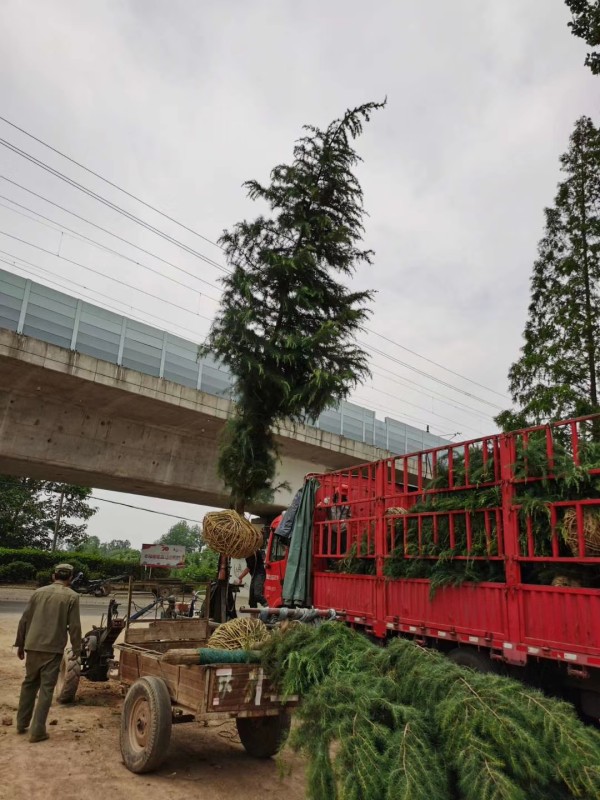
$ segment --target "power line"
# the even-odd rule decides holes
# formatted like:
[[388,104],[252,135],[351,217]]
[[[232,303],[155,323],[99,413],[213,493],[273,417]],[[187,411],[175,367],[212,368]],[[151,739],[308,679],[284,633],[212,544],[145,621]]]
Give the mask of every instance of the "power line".
[[[117,279],[86,266],[58,254],[57,254],[26,241],[7,233],[8,232],[1,231],[5,235],[16,240],[54,256],[62,259],[95,273],[100,275],[102,277],[106,277],[110,279],[134,289],[143,293],[156,299],[161,300],[169,304],[174,305],[178,308],[184,308],[176,304],[174,304],[169,301],[159,297],[156,295],[145,291]],[[103,245],[89,238],[90,237],[82,237],[86,239],[93,244],[106,250],[114,254],[122,257],[143,268],[147,269],[152,272],[158,275],[174,282],[186,288],[192,288],[187,285],[169,276],[164,275],[161,273],[148,266],[135,261],[126,256]],[[38,214],[38,212],[36,212],[0,194],[0,197],[14,203],[21,208],[25,208],[25,210],[30,211],[35,214]],[[40,218],[41,217],[54,225],[59,226],[62,224],[43,215],[39,214]],[[2,251],[7,255],[14,258],[25,261],[25,263],[29,263],[24,259],[19,259],[19,257],[9,253]],[[77,236],[81,235],[77,231],[73,231],[73,229],[67,228],[65,229]],[[373,348],[374,352],[378,352],[387,357],[395,361],[397,360]],[[210,322],[212,321],[211,319],[202,315],[198,314],[196,315]],[[420,372],[420,373],[435,380],[434,376],[431,376],[427,373]],[[422,408],[421,406],[417,406],[409,401],[403,401],[418,408]],[[183,309],[190,313],[197,313],[190,310],[190,309]],[[406,365],[402,362],[398,362],[404,365],[411,369],[410,365]],[[476,413],[482,413],[475,410],[475,409],[470,409]],[[445,384],[451,388],[457,390],[449,384]],[[146,313],[140,309],[136,309],[142,313]],[[441,415],[430,412],[436,416],[441,416]],[[448,418],[444,418],[449,421],[454,421]],[[103,293],[97,292],[100,296]],[[214,297],[210,299],[214,301]],[[366,346],[368,350],[370,346]],[[54,227],[53,230],[57,230]],[[36,264],[31,266],[37,266]],[[470,395],[474,397],[476,396]],[[15,209],[8,209],[11,210]],[[384,369],[383,367],[380,368]]]
[[[87,499],[90,501],[104,502],[146,512],[194,523],[196,524],[200,524],[202,520],[193,519],[156,510],[131,504],[90,495]],[[40,490],[46,494],[52,493],[56,494],[60,494],[60,490],[44,488]],[[16,488],[14,483],[6,481],[0,481],[0,485],[4,486],[8,486]]]
[[363,342],[357,341],[359,345],[389,360],[415,372],[454,391],[458,392],[479,402],[501,410],[501,406],[479,397],[463,389],[461,389],[443,380],[421,370],[386,353]]
[[[424,420],[402,411],[396,410],[377,404],[366,398],[356,398],[360,402],[365,403],[367,407],[381,411],[386,414],[401,417],[396,421],[411,420],[424,428],[427,424]],[[474,431],[481,435],[481,431],[471,426],[443,416],[411,402],[399,399],[395,396],[380,390],[375,390],[392,398],[412,406],[425,412],[425,415],[432,415],[445,420]],[[36,269],[46,273],[54,274],[40,266],[20,257],[10,254],[6,254],[23,262]],[[28,270],[21,266],[0,257],[0,262],[12,267],[16,267],[26,273],[32,274]],[[81,284],[76,284],[93,293],[105,297],[102,293]],[[62,285],[50,279],[46,279],[48,283],[52,284],[61,289],[66,288]],[[136,309],[130,306],[128,307],[148,316],[152,317],[154,316],[140,309]],[[146,321],[135,317],[129,317],[146,324]],[[114,311],[121,314],[120,310],[110,306],[107,306]],[[187,329],[182,329],[188,335],[194,335]],[[153,317],[163,322],[170,322],[159,318]],[[5,251],[0,250],[0,253],[5,253]],[[125,302],[121,305],[127,305]],[[308,436],[308,438],[316,438]],[[39,277],[35,274],[34,277]],[[182,334],[175,334],[179,336]],[[439,434],[434,435],[441,436]]]
[[[376,388],[372,385],[371,387],[364,387],[373,389],[378,395],[383,395],[395,400],[399,403],[403,403],[426,412],[426,413],[437,417],[453,424],[465,426],[463,422],[459,422],[451,418],[448,418],[424,407],[416,404],[385,391]],[[470,430],[478,430],[478,429],[468,426]]]
[[222,249],[220,245],[202,234],[177,220],[135,195],[129,192],[98,173],[82,164],[46,142],[30,133],[4,117],[0,115],[0,120],[57,154],[79,167],[108,185],[140,203],[146,207],[217,248]]
[[467,405],[458,400],[436,392],[430,388],[406,378],[399,378],[396,373],[378,364],[378,369],[388,374],[384,375],[377,371],[371,370],[372,374],[414,391],[413,386],[424,391],[426,396],[433,400],[437,400],[460,411],[469,411],[486,420],[493,420],[493,417],[489,414],[480,410]]
[[[53,223],[45,226],[62,234],[68,232],[73,236],[86,241],[94,246],[130,262],[159,276],[189,290],[198,291],[198,293],[216,303],[221,301],[208,295],[202,293],[192,287],[187,283],[180,281],[128,256],[58,222],[3,195],[0,195],[0,198],[5,200],[41,218],[41,220],[36,219],[27,215],[23,211],[19,211],[1,203],[0,205],[13,213],[19,214],[32,221],[38,224],[44,225],[47,223]],[[193,276],[198,280],[202,281],[202,279]],[[46,223],[41,221],[45,219]]]
[[[177,328],[183,333],[176,333],[172,331],[167,331],[180,338],[191,337],[196,340],[197,334],[189,329],[133,306],[124,301],[113,298],[85,285],[71,280],[68,286],[46,277],[42,279],[47,283],[57,287],[62,290],[71,290],[74,285],[92,294],[88,298],[84,295],[82,299],[87,300],[95,304],[97,301],[94,294],[126,307],[127,314],[109,303],[104,302],[103,307],[129,319],[148,325],[151,324],[145,319],[141,319],[132,315],[131,312],[136,311],[152,319],[165,324],[172,328]],[[54,276],[55,273],[21,257],[10,254],[0,249],[0,253],[8,256],[48,275]],[[21,265],[0,257],[0,262],[34,277],[39,280],[42,276],[32,272]]]
[[[0,234],[33,248],[86,270],[145,295],[163,302],[185,312],[206,320],[212,323],[212,318],[207,317],[199,313],[156,295],[112,276],[103,273],[97,270],[42,247],[34,244],[4,231],[0,229]],[[5,251],[1,251],[6,255],[18,259],[19,257]]]
[[[487,405],[500,409],[501,407],[488,401],[478,397],[475,395],[452,385],[434,376],[408,364],[397,359],[375,348],[364,343],[358,343],[366,349],[379,354],[393,361],[406,368],[416,372],[421,375],[441,384],[453,390],[463,394]],[[52,174],[57,173],[58,176],[70,183],[76,184],[76,187],[88,194],[105,203],[104,199],[79,184],[77,184],[67,177],[49,167],[41,162],[39,162],[39,165],[46,169],[46,168],[52,172]],[[400,347],[425,360],[443,369],[447,369],[434,362],[426,357],[422,356],[415,351],[410,350],[397,342],[374,331],[370,329],[366,329],[366,331],[380,337],[391,343],[396,346]],[[38,160],[20,150],[9,143],[5,142],[4,140],[0,139],[0,143],[3,144],[11,149],[18,151],[24,157],[30,160],[32,159],[36,164]],[[465,379],[477,385],[481,386],[488,391],[494,391],[495,394],[501,395],[493,390],[490,390],[486,387],[459,374],[451,370],[446,370],[454,374],[455,374],[462,379]],[[140,222],[140,224],[147,225],[142,221],[129,214],[129,212],[125,212],[117,207],[115,207],[117,210],[122,211],[130,218],[135,221]],[[220,265],[213,264],[226,273],[230,273],[232,271],[227,268]],[[194,251],[193,250],[193,254],[198,255],[206,260],[207,259]],[[160,234],[161,236],[161,232],[157,231],[157,229],[152,229]],[[110,201],[105,201],[111,205],[115,205],[110,203]],[[17,185],[15,181],[9,181]],[[25,189],[26,191],[30,190]],[[110,232],[108,232],[111,236]]]
[[[216,268],[230,274],[230,269],[215,262],[146,222],[82,185],[7,141],[0,138],[0,143],[49,172],[89,195],[167,240],[209,263]],[[4,117],[0,115],[0,119],[8,125],[117,190],[184,229],[222,250],[221,246],[198,232],[152,205],[91,169]],[[366,331],[457,377],[505,399],[505,395],[453,370],[448,368],[429,358],[370,328],[365,328]]]
[[[374,403],[365,397],[355,395],[355,399],[362,404],[374,410],[380,411],[391,417],[397,422],[402,422],[405,420],[411,420],[419,425],[423,430],[427,427],[433,425],[438,425],[438,423],[427,422],[431,415],[438,416],[420,406],[414,406],[418,409],[424,412],[423,418],[416,417],[410,414],[397,409],[393,410],[380,404]],[[463,428],[470,430],[480,436],[482,435],[480,430],[473,427],[454,420],[450,420],[443,418]],[[436,435],[432,431],[432,435]]]
[[109,230],[65,207],[3,175],[0,174],[0,178],[39,199],[55,207],[112,237],[132,247],[145,254],[150,256],[175,269],[209,286],[219,292],[223,291],[220,287],[171,262],[152,252],[132,242]]
[[365,328],[366,331],[418,357],[427,362],[476,386],[499,396],[505,399],[507,399],[505,395],[446,367],[431,359],[403,345],[398,342],[371,329]]
[[102,498],[92,495],[90,499],[115,505],[159,515],[189,522],[200,524],[202,520],[193,519],[160,511],[118,501]]
[[101,203],[158,236],[175,245],[192,255],[207,263],[223,272],[228,272],[229,270],[212,259],[197,251],[128,211],[64,174],[4,139],[0,138],[0,144],[25,159],[63,181],[69,185]]
[[[385,395],[402,403],[412,406],[429,414],[461,426],[469,428],[471,430],[477,431],[477,429],[441,415],[424,407],[403,399],[398,398],[390,393],[377,389],[373,386],[373,390],[380,394]],[[426,424],[421,420],[402,411],[394,411],[391,409],[383,407],[365,399],[361,401],[366,403],[368,407],[372,407],[389,414],[399,414],[402,418],[411,419],[422,425]],[[22,261],[35,269],[39,270],[46,273],[54,274],[38,265],[16,256],[12,256],[18,260]],[[104,298],[109,297],[104,294],[82,284],[76,284],[94,294],[96,294]],[[0,262],[7,264],[8,266],[17,267],[27,273],[28,270],[5,259],[0,258]],[[169,321],[154,316],[140,309],[136,309],[131,306],[129,308],[169,324]],[[55,281],[49,280],[48,282],[62,289],[67,288]],[[190,330],[181,328],[188,335],[194,335]],[[119,309],[109,306],[112,310],[118,313],[122,313]],[[146,321],[133,317],[129,317],[141,322]],[[5,251],[0,250],[0,253],[5,253]],[[127,305],[125,302],[121,304]],[[461,410],[456,406],[457,410]]]

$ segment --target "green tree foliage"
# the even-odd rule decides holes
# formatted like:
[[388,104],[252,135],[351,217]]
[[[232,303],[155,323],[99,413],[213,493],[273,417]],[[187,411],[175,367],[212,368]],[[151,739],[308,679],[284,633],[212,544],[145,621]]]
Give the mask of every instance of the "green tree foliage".
[[272,636],[262,652],[266,671],[288,693],[303,696],[290,743],[308,755],[308,797],[314,800],[515,800],[574,798],[600,799],[600,733],[579,722],[572,707],[504,677],[478,673],[458,667],[436,651],[425,650],[408,641],[398,638],[385,648],[376,647],[364,637],[337,622],[316,626],[300,625]]
[[267,204],[272,214],[239,223],[219,239],[233,272],[223,279],[224,293],[220,309],[201,353],[213,353],[229,367],[235,378],[236,412],[224,430],[218,471],[231,493],[232,506],[241,511],[250,501],[271,496],[277,457],[273,426],[286,420],[297,421],[317,418],[324,409],[342,400],[368,373],[367,356],[353,341],[368,315],[366,305],[373,295],[371,291],[353,292],[337,278],[348,279],[360,263],[371,263],[372,252],[361,248],[363,211],[362,190],[352,169],[360,159],[351,145],[374,110],[385,103],[369,103],[349,111],[323,130],[309,125],[294,147],[292,163],[274,167],[269,186],[253,180],[245,184],[251,199]]
[[206,547],[200,552],[194,552],[186,554],[185,563],[185,567],[180,570],[173,570],[172,574],[176,577],[184,581],[196,582],[212,580],[216,575],[219,558],[218,554]]
[[534,265],[531,281],[531,296],[521,356],[509,371],[510,392],[519,411],[503,411],[495,420],[505,429],[571,416],[579,416],[600,410],[598,399],[598,375],[600,355],[600,132],[588,117],[582,117],[577,122],[571,136],[569,149],[561,158],[561,169],[566,178],[559,184],[553,208],[546,209],[546,231],[539,245],[539,255]]
[[88,536],[86,541],[76,548],[78,552],[97,555],[103,558],[119,559],[125,561],[139,562],[140,556],[140,551],[132,547],[130,540],[112,540],[108,542],[101,542],[98,536]]
[[186,547],[187,552],[191,553],[199,551],[202,545],[202,531],[201,526],[197,524],[191,525],[185,520],[181,520],[173,525],[162,537],[156,541],[156,544],[165,544],[182,546]]
[[[600,0],[566,0],[567,5],[572,14],[572,21],[568,24],[573,34],[584,40],[588,46],[595,48],[600,47]],[[589,67],[594,74],[600,74],[600,52],[592,51],[586,55],[585,65]]]
[[77,486],[10,476],[0,476],[0,547],[35,547],[43,549],[51,547],[61,494],[63,495],[58,532],[58,546],[76,546],[86,539],[86,521],[98,510],[89,505],[91,489]]

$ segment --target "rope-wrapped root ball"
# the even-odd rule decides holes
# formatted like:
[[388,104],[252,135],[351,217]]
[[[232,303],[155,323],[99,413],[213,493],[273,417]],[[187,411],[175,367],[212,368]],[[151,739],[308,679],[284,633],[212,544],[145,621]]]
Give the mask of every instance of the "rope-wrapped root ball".
[[239,617],[220,625],[211,636],[208,642],[208,647],[227,650],[253,650],[260,649],[261,645],[270,637],[268,627],[261,621],[253,617]]
[[205,515],[203,522],[203,539],[209,547],[220,554],[233,558],[245,558],[251,555],[262,546],[263,541],[262,534],[245,518],[233,510],[223,510],[225,511],[210,512]]
[[[596,557],[600,556],[600,515],[592,509],[584,509],[583,514],[583,535],[585,546],[585,553],[581,553],[582,556]],[[575,509],[568,509],[564,515],[563,524],[564,535],[567,543],[574,556],[579,555],[579,545],[577,521],[577,514]]]

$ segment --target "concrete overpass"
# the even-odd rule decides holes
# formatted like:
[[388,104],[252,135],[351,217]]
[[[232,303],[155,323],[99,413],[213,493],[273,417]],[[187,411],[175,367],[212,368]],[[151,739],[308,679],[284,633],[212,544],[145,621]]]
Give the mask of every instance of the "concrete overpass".
[[[227,495],[216,474],[217,439],[234,406],[230,400],[145,374],[7,330],[0,330],[0,473],[16,474],[219,507],[227,505]],[[386,451],[342,436],[302,425],[282,428],[277,438],[281,451],[280,477],[298,489],[306,472],[322,472],[385,457]],[[284,489],[277,494],[272,505],[253,508],[254,513],[269,513],[287,505],[292,495]]]
[[[217,439],[231,410],[232,375],[211,357],[198,358],[198,344],[0,269],[0,472],[10,473],[222,507],[228,499],[216,475]],[[400,454],[445,444],[438,436],[393,419],[378,420],[373,410],[345,402],[321,415],[314,425],[280,429],[278,437],[282,458],[279,477],[297,488],[307,472],[322,472],[384,457],[389,452]],[[281,490],[271,506],[253,508],[257,513],[275,511],[288,504],[291,494]]]

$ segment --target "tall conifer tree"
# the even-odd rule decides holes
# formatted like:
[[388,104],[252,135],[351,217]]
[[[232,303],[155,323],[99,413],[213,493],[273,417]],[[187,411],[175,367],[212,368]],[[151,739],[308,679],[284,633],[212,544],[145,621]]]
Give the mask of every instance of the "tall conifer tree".
[[[600,47],[600,0],[566,0],[567,5],[573,16],[572,21],[568,24],[573,34],[583,39],[591,47],[596,48]],[[587,54],[585,64],[595,74],[600,74],[600,52],[592,51]]]
[[510,392],[519,412],[504,411],[496,418],[497,423],[506,428],[599,411],[600,322],[600,132],[588,117],[582,117],[577,122],[571,136],[569,149],[561,158],[561,169],[566,178],[559,184],[554,206],[545,210],[546,231],[539,245],[539,255],[533,269],[529,314],[524,333],[525,342],[521,356],[509,371]]
[[251,198],[267,204],[272,214],[236,224],[219,239],[233,272],[222,280],[225,287],[221,305],[202,352],[212,352],[231,369],[235,379],[236,412],[224,431],[218,469],[231,494],[232,506],[241,511],[250,501],[266,498],[272,493],[277,457],[273,426],[286,420],[316,419],[324,409],[342,400],[368,373],[367,357],[353,339],[367,317],[371,291],[352,291],[339,278],[349,278],[360,263],[371,263],[372,252],[361,247],[363,212],[362,191],[353,169],[360,159],[352,145],[373,111],[385,103],[368,103],[347,112],[324,130],[309,125],[294,147],[292,163],[274,167],[269,186],[251,180],[245,184]]

